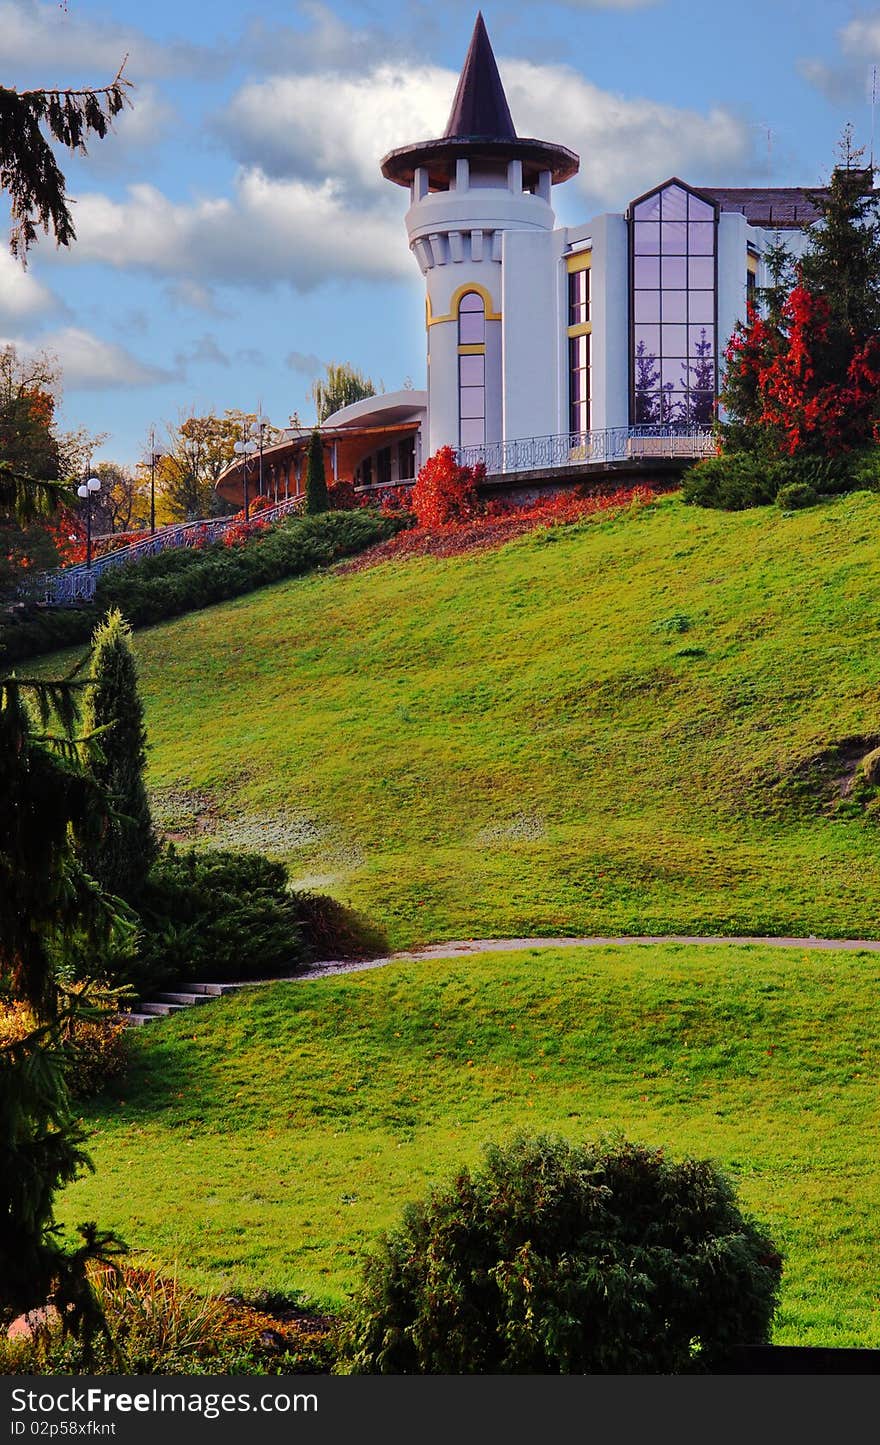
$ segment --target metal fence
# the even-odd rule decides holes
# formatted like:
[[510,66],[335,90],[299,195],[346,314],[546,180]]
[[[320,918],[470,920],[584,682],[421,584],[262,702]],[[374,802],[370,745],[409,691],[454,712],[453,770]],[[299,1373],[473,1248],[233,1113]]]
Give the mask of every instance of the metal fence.
[[459,464],[471,466],[483,463],[489,475],[583,465],[601,465],[614,461],[669,458],[697,458],[714,454],[715,442],[712,432],[705,427],[651,426],[623,427],[509,440],[458,449]]
[[[62,606],[93,600],[97,580],[109,569],[127,565],[170,548],[195,547],[219,540],[231,527],[241,525],[240,516],[207,519],[163,527],[154,534],[128,546],[122,547],[93,558],[91,567],[81,564],[35,575],[22,584],[18,596],[24,600]],[[253,513],[251,520],[262,523],[275,521],[282,516],[302,510],[305,498],[298,496]]]

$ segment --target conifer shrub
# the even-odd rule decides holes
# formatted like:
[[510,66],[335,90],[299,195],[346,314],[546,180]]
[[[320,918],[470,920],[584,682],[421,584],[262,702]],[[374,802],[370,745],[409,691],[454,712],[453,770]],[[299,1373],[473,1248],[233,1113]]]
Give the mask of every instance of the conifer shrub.
[[[760,451],[727,453],[701,461],[687,470],[682,478],[682,495],[685,502],[706,507],[735,511],[772,503],[782,491],[794,488],[808,488],[813,494],[813,500],[794,502],[794,506],[812,505],[818,497],[843,494],[854,486],[853,458],[848,456],[826,457],[812,455],[786,456],[770,456]],[[807,494],[792,492],[794,496]]]
[[819,499],[817,492],[809,483],[801,482],[794,482],[781,487],[776,498],[778,506],[783,510],[790,511],[802,509],[815,505]]
[[448,1185],[406,1209],[401,1226],[383,1237],[379,1252],[368,1258],[345,1344],[345,1368],[356,1373],[677,1373],[707,1370],[724,1363],[732,1346],[767,1342],[778,1294],[782,1261],[770,1239],[740,1211],[731,1185],[712,1163],[687,1159],[674,1164],[663,1151],[625,1142],[576,1145],[557,1137],[522,1135],[507,1146],[489,1145],[479,1169],[463,1168]]
[[86,853],[87,867],[108,893],[130,901],[138,896],[158,850],[144,781],[146,758],[146,734],[143,705],[138,692],[137,666],[131,643],[131,627],[115,607],[95,629],[84,717],[85,734],[101,730],[90,745],[89,768],[114,809],[108,827]]
[[307,463],[305,494],[305,513],[310,514],[319,514],[328,511],[330,504],[325,474],[323,444],[320,431],[316,428],[311,434]]
[[138,904],[142,931],[137,957],[131,962],[127,978],[140,989],[189,980],[224,981],[266,977],[295,971],[311,957],[295,896],[288,891],[286,867],[255,853],[210,850],[179,852],[170,844],[155,863]]

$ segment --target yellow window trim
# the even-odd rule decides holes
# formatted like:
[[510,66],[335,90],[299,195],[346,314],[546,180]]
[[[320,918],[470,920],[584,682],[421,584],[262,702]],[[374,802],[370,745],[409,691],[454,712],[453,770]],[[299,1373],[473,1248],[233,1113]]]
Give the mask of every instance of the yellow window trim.
[[591,322],[587,322],[568,327],[567,335],[571,338],[591,334],[592,330],[592,326]]
[[460,344],[458,347],[458,353],[461,355],[476,354],[485,354],[485,343],[479,344],[473,343],[471,344]]
[[747,271],[757,276],[758,268],[758,257],[748,252],[747,257]]
[[566,269],[569,274],[576,273],[584,270],[591,269],[592,254],[590,250],[586,250],[566,257]]
[[439,324],[457,321],[461,301],[465,295],[472,293],[480,295],[484,303],[486,321],[498,321],[502,320],[502,313],[493,311],[493,304],[490,292],[480,284],[469,282],[458,287],[451,298],[449,313],[435,317],[431,315],[430,302],[428,306],[427,327]]

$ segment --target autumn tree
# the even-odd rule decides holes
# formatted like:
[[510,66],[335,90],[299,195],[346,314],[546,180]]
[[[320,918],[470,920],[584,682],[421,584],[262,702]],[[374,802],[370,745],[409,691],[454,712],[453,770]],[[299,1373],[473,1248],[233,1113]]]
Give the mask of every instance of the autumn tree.
[[[323,423],[328,417],[344,407],[376,394],[377,388],[371,379],[350,363],[327,363],[326,368],[326,377],[315,380],[310,393],[315,403],[318,423]],[[378,390],[383,391],[384,387],[380,384]]]

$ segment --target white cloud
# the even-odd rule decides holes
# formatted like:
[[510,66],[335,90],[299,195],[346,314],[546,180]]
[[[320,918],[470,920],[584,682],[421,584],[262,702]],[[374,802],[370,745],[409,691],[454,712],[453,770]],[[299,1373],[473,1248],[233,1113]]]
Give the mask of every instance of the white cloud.
[[0,325],[18,324],[24,320],[28,320],[60,308],[61,304],[49,289],[36,280],[31,270],[24,270],[4,247],[0,252]]
[[738,177],[755,169],[754,140],[749,124],[722,107],[714,107],[706,114],[639,98],[631,99],[602,89],[565,66],[540,65],[521,60],[509,60],[502,68],[509,103],[520,134],[560,142],[581,155],[581,171],[573,185],[600,204],[621,207],[643,190],[675,173],[696,184]]
[[839,59],[830,63],[826,59],[805,58],[798,61],[798,69],[803,77],[812,84],[835,105],[851,105],[870,98],[871,84],[870,66],[880,60],[880,13],[853,19],[840,29],[837,37],[841,54]]
[[[457,78],[452,71],[430,66],[401,69],[383,64],[368,73],[343,77],[320,74],[279,76],[244,86],[231,101],[223,128],[238,159],[277,177],[333,178],[358,194],[361,201],[388,193],[378,167],[383,154],[394,147],[443,134]],[[620,206],[647,186],[677,171],[699,183],[753,169],[753,138],[746,122],[720,106],[706,114],[605,91],[566,66],[507,59],[499,63],[518,133],[559,142],[580,153],[583,168],[575,185],[594,202]]]
[[61,367],[65,390],[90,389],[101,390],[147,386],[171,380],[171,373],[140,361],[124,348],[106,341],[79,327],[70,326],[29,339],[5,336],[0,339],[0,347],[12,344],[21,355],[30,356],[43,351],[57,357]]
[[77,243],[69,252],[57,251],[47,258],[62,264],[97,261],[123,269],[138,269],[162,276],[195,279],[199,287],[215,282],[263,287],[285,280],[305,291],[332,277],[383,279],[410,274],[410,263],[398,214],[351,207],[337,182],[328,180],[319,185],[272,179],[258,171],[241,171],[232,198],[206,198],[186,205],[172,202],[151,184],[132,185],[122,203],[97,193],[81,196],[76,209]]
[[370,71],[346,76],[324,73],[286,75],[247,84],[234,96],[218,125],[235,156],[246,165],[258,167],[271,176],[344,177],[347,183],[374,193],[386,186],[379,172],[379,160],[387,151],[404,144],[443,134],[457,80],[452,72],[432,65],[402,69],[383,64]]

